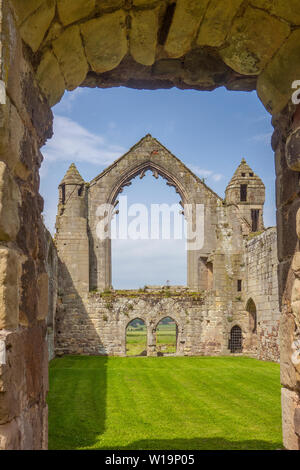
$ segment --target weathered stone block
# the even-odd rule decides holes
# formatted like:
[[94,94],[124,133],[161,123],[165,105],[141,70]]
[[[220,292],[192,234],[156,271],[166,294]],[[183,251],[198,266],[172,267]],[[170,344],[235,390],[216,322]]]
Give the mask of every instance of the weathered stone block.
[[18,212],[20,200],[20,194],[18,186],[12,177],[8,168],[4,162],[0,162],[0,240],[9,241],[15,239],[19,230],[19,216]]
[[221,50],[220,54],[226,64],[239,73],[253,75],[259,74],[290,33],[290,29],[288,25],[282,22],[262,11],[248,7],[243,17],[237,17],[234,22],[228,37],[229,46]]
[[293,92],[295,91],[292,87],[292,85],[295,80],[299,80],[300,74],[300,52],[299,48],[300,34],[300,30],[298,29],[293,31],[289,37],[277,52],[258,78],[257,89],[258,96],[268,111],[273,114],[281,112],[292,97]]
[[223,43],[231,26],[232,21],[242,3],[242,0],[224,0],[221,2],[218,0],[213,0],[209,5],[201,25],[197,40],[197,45],[203,46],[220,47]]
[[286,145],[286,157],[288,166],[291,170],[300,172],[300,128],[297,128],[290,134],[287,140]]
[[67,29],[58,39],[53,42],[53,49],[59,63],[62,72],[64,76],[66,86],[68,90],[73,90],[82,83],[86,76],[89,68],[84,51],[80,34],[80,30],[78,26],[74,26]]
[[20,33],[23,39],[31,48],[35,53],[41,44],[46,33],[54,17],[55,13],[55,8],[56,4],[55,0],[45,0],[37,10],[21,25],[20,29]]
[[42,58],[42,59],[37,70],[37,79],[41,88],[45,95],[48,100],[50,107],[59,102],[64,93],[65,89],[65,82],[57,60],[55,56],[51,50],[47,50]]
[[0,329],[8,329],[6,330],[17,328],[19,317],[19,288],[20,266],[20,258],[17,252],[2,246],[0,249],[0,301],[1,305],[0,316]]
[[47,273],[42,273],[38,278],[37,284],[38,290],[38,314],[37,319],[39,320],[43,320],[47,318],[48,312],[48,307],[49,303],[48,294],[49,278]]
[[292,265],[292,269],[294,273],[297,277],[300,277],[300,252],[298,252],[294,254]]
[[299,450],[300,444],[300,440],[295,431],[294,419],[295,411],[299,407],[300,403],[299,396],[296,392],[293,392],[285,388],[282,388],[281,402],[282,406],[282,421],[283,439],[283,443],[286,449],[291,450]]
[[[125,2],[125,0],[97,0],[97,7],[101,8],[100,9],[105,11],[108,10],[116,9],[121,8],[124,6]],[[148,0],[150,1],[152,0]]]
[[26,2],[23,1],[25,0],[12,0],[12,2],[14,9],[18,25],[19,25],[27,18],[32,14],[41,6],[44,1],[45,0],[26,0]]
[[293,256],[297,248],[298,243],[298,239],[296,231],[296,215],[300,204],[300,200],[296,199],[292,204],[288,204],[279,208],[277,211],[277,224],[282,228],[278,233],[278,257],[280,261]]
[[130,50],[131,54],[136,61],[144,65],[148,65],[149,66],[153,64],[155,60],[157,37],[159,21],[159,8],[151,10],[133,11],[132,16],[132,22],[130,36]]
[[79,20],[88,16],[92,13],[95,7],[95,0],[57,0],[57,5],[59,17],[61,21],[64,25],[68,25]]
[[20,449],[21,447],[21,433],[19,428],[15,420],[14,420],[9,423],[1,425],[0,426],[0,449],[5,450],[13,450]]
[[86,54],[92,70],[98,73],[102,73],[113,69],[121,62],[127,51],[127,47],[126,26],[125,21],[126,17],[124,11],[118,11],[90,21],[89,21],[80,26],[84,41]]
[[165,49],[169,57],[178,58],[184,55],[190,50],[192,42],[196,36],[200,24],[208,4],[208,0],[204,0],[200,2],[197,0],[178,0],[176,6],[175,12],[168,36],[165,45]]
[[300,17],[299,4],[298,0],[291,0],[287,1],[283,0],[251,0],[251,5],[268,10],[272,14],[280,17],[288,21],[292,24],[299,25],[300,23]]
[[[154,4],[157,3],[157,0],[133,0],[133,5],[137,7],[149,6]],[[99,0],[100,2],[103,1],[107,2],[110,0]]]
[[295,410],[294,419],[294,426],[296,434],[300,437],[300,407]]

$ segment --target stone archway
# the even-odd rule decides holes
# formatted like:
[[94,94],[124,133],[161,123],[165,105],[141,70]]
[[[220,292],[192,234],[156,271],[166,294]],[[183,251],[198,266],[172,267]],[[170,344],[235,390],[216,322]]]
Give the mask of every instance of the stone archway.
[[73,90],[78,86],[105,87],[124,85],[136,88],[168,88],[173,87],[212,90],[220,85],[232,90],[257,90],[260,99],[273,117],[274,132],[271,144],[275,153],[277,181],[279,288],[282,309],[281,322],[281,371],[284,445],[290,449],[300,449],[299,407],[300,401],[298,386],[300,374],[297,345],[300,333],[300,259],[299,254],[300,220],[299,176],[300,166],[299,138],[300,132],[300,111],[291,100],[294,82],[300,78],[300,9],[298,0],[271,2],[267,0],[237,1],[231,2],[184,0],[173,2],[154,0],[117,0],[111,5],[105,0],[81,0],[71,7],[68,0],[10,0],[0,3],[1,12],[0,131],[0,171],[1,191],[0,230],[1,296],[0,333],[1,349],[7,348],[8,361],[0,366],[4,392],[0,397],[0,449],[43,448],[47,447],[47,356],[46,345],[47,289],[48,283],[45,264],[44,230],[41,218],[43,202],[38,193],[39,183],[38,169],[42,159],[39,149],[52,134],[52,116],[50,107],[59,101],[65,89]]
[[[173,317],[169,316],[165,316],[158,321],[155,328],[156,336],[156,353],[161,356],[173,354],[174,355],[178,354],[179,338],[179,326],[177,321]],[[168,327],[171,326],[171,330],[169,329],[162,332],[160,331],[160,327],[162,330],[164,320],[169,320]],[[168,337],[166,338],[160,338],[161,333]]]
[[[111,287],[111,240],[109,236],[103,240],[99,239],[98,231],[99,223],[103,224],[107,222],[107,231],[117,203],[117,198],[125,186],[131,185],[131,180],[138,175],[142,178],[147,170],[151,170],[155,179],[160,175],[166,180],[166,184],[175,188],[181,199],[181,204],[187,224],[187,231],[192,230],[196,220],[196,205],[204,207],[204,245],[196,249],[193,245],[190,250],[187,246],[187,285],[197,291],[199,287],[199,274],[197,259],[201,256],[207,256],[215,246],[216,240],[214,233],[215,218],[213,214],[221,202],[221,198],[210,189],[176,157],[158,141],[150,135],[145,135],[136,145],[90,182],[88,190],[89,194],[89,215],[90,265],[90,290],[97,289],[103,290]],[[190,209],[190,214],[185,213],[185,209]],[[107,220],[101,216],[108,214]],[[99,214],[100,207],[104,210]]]

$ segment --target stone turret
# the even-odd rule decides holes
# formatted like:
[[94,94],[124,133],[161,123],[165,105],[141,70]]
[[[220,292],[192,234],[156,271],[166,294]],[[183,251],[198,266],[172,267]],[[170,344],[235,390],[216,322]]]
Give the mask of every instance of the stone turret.
[[87,223],[87,186],[77,169],[74,163],[72,163],[59,186],[59,196],[58,213],[56,221],[56,244],[61,265],[60,273],[62,278],[59,281],[61,289],[68,295],[75,292],[83,294],[89,291],[89,248]]
[[76,166],[73,162],[69,168],[59,186],[59,209],[58,214],[67,216],[76,217],[86,217],[86,201],[85,203],[86,189],[85,182],[78,171]]
[[244,158],[243,158],[226,189],[226,202],[228,205],[233,204],[238,206],[242,216],[247,222],[251,231],[254,232],[260,231],[264,229],[263,218],[263,210],[265,199],[265,188],[264,184],[258,175],[255,174]]

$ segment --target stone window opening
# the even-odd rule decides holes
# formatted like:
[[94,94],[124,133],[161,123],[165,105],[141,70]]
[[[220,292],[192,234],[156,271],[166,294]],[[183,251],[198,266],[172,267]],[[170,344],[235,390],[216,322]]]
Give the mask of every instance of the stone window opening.
[[249,177],[254,177],[254,173],[250,172],[252,173],[249,173]]
[[230,332],[229,347],[231,353],[241,353],[242,351],[242,332],[241,328],[237,325],[235,325],[231,330]]
[[177,353],[178,333],[178,325],[172,317],[163,317],[158,323],[156,327],[156,348],[157,356],[173,355]]
[[83,186],[83,184],[79,187],[78,192],[78,196],[81,197],[83,193],[84,184]]
[[239,279],[237,282],[237,291],[240,292],[242,291],[242,280]]
[[62,184],[61,187],[60,200],[61,198],[61,204],[65,204],[65,184]]
[[252,228],[252,232],[256,232],[258,231],[259,221],[260,210],[258,209],[252,209],[251,212]]
[[126,349],[126,356],[147,356],[147,328],[144,320],[139,318],[135,318],[128,323],[126,329],[125,339]]
[[247,184],[242,184],[240,187],[240,198],[241,202],[246,202],[247,200]]
[[208,257],[200,257],[199,260],[199,269],[198,267],[199,275],[199,290],[201,291],[212,290],[213,286],[213,263],[209,261],[208,262]]
[[[172,257],[172,253],[169,254],[167,245],[165,244],[168,236],[168,230],[171,237],[175,234],[174,229],[175,221],[180,219],[183,237],[185,237],[184,232],[184,227],[186,223],[184,216],[184,211],[181,210],[186,199],[185,193],[182,193],[177,183],[170,179],[170,175],[164,172],[164,167],[156,168],[156,166],[147,162],[141,167],[137,167],[136,171],[124,176],[127,176],[125,182],[114,184],[112,195],[110,202],[120,209],[115,212],[115,225],[118,231],[123,218],[124,212],[124,206],[120,207],[118,199],[124,196],[128,197],[129,205],[131,200],[135,198],[135,192],[140,190],[142,186],[144,190],[145,200],[141,199],[148,211],[149,219],[145,231],[149,234],[154,253],[158,246],[165,246],[165,260],[168,256]],[[149,285],[158,286],[156,285],[164,286],[169,274],[162,278],[161,269],[157,269],[151,273],[149,268],[150,262],[146,256],[143,261],[143,254],[138,258],[132,259],[132,263],[136,263],[137,268],[141,273],[139,284],[126,284],[126,266],[120,271],[118,264],[118,258],[120,251],[120,243],[117,238],[111,242],[109,249],[111,253],[111,263],[108,276],[110,285],[117,289],[139,289]],[[172,204],[177,206],[179,211],[170,211],[170,219],[164,215],[163,208],[159,210],[158,218],[151,220],[152,214],[152,208],[150,204],[154,185],[160,185],[160,189],[163,193],[161,202],[157,205],[163,206],[165,203],[163,198],[172,196]],[[183,279],[177,281],[172,280],[167,282],[172,285],[187,285],[188,265],[188,255],[186,247],[183,242],[180,246],[181,255],[184,266],[184,271]],[[158,220],[158,229],[152,238],[153,221]],[[142,238],[135,241],[136,246],[142,246],[143,241]],[[122,277],[125,279],[122,285],[117,276]],[[128,242],[122,242],[123,247]],[[170,224],[170,228],[168,229],[168,220]],[[130,247],[131,240],[127,244]],[[143,140],[147,140],[147,135]],[[130,227],[128,222],[127,229]],[[159,149],[159,145],[155,146]]]

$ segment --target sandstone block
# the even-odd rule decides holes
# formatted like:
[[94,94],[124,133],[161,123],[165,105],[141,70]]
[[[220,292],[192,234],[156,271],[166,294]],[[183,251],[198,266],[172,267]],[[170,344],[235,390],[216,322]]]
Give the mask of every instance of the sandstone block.
[[0,301],[1,305],[0,314],[0,329],[8,329],[6,330],[17,328],[19,317],[19,288],[20,266],[20,258],[16,251],[3,247],[0,250]]
[[243,74],[255,75],[259,74],[290,33],[290,29],[288,25],[260,10],[249,7],[242,17],[237,17],[234,22],[228,37],[229,46],[221,50],[220,54],[227,65],[237,72]]
[[[97,0],[97,6],[102,10],[110,10],[114,9],[121,8],[124,6],[125,2],[125,0]],[[152,0],[149,0],[148,4],[149,2]]]
[[294,419],[294,426],[296,434],[300,437],[300,407],[295,410]]
[[292,269],[294,273],[297,277],[300,277],[300,252],[296,252],[298,253],[295,253],[292,264]]
[[[21,145],[24,135],[24,125],[15,107],[11,102],[8,96],[6,104],[0,107],[0,148],[1,160],[5,161],[11,170],[15,170],[20,160],[21,149]],[[9,129],[14,129],[13,136]]]
[[[147,6],[152,5],[158,2],[156,1],[158,0],[133,0],[133,5],[137,7]],[[99,0],[101,1],[105,1],[106,2],[110,0]]]
[[291,300],[293,302],[291,303],[300,301],[300,279],[295,279],[295,281],[292,290],[292,295]]
[[38,9],[42,4],[45,0],[26,0],[26,2],[23,1],[25,0],[12,0],[13,8],[14,6],[15,15],[17,20],[17,24],[19,25]]
[[154,63],[155,59],[159,18],[159,8],[152,10],[133,11],[132,16],[132,23],[130,35],[130,51],[133,58],[139,63],[150,66]]
[[193,39],[195,38],[200,24],[208,4],[208,0],[204,0],[200,2],[197,0],[178,0],[176,6],[175,12],[168,36],[165,45],[165,49],[170,58],[178,58],[184,55],[190,50]]
[[7,424],[1,425],[0,426],[0,449],[3,450],[13,450],[20,449],[21,441],[21,434],[17,424],[15,420],[14,420]]
[[74,26],[67,29],[58,39],[53,42],[53,49],[59,63],[62,72],[64,76],[66,86],[68,90],[73,90],[82,83],[86,76],[89,68],[84,51],[80,34],[80,30],[78,26]]
[[292,85],[295,80],[299,80],[300,74],[300,51],[299,47],[300,35],[300,31],[299,29],[292,32],[290,36],[274,56],[259,77],[257,85],[257,92],[260,99],[268,111],[274,114],[279,113],[287,104],[292,97],[293,92],[295,91],[292,87]]
[[296,230],[298,238],[300,239],[300,208],[297,212],[296,217]]
[[52,106],[58,102],[64,94],[65,88],[65,82],[57,60],[53,53],[48,50],[44,54],[37,70],[37,79],[41,88],[49,102],[50,106]]
[[15,239],[19,230],[19,216],[18,211],[20,200],[20,194],[18,186],[12,177],[8,168],[4,162],[0,162],[0,240],[9,241]]
[[291,170],[300,172],[300,129],[298,128],[297,128],[290,134],[287,140],[286,145],[286,158],[288,166]]
[[86,17],[92,13],[95,7],[95,0],[57,0],[58,15],[61,21],[65,26],[77,21],[81,19]]
[[39,320],[43,320],[47,318],[48,312],[48,294],[49,278],[47,273],[42,273],[38,278],[37,284],[38,290],[38,314],[37,319]]
[[218,0],[213,0],[209,5],[200,28],[197,40],[197,44],[201,46],[205,46],[218,47],[222,45],[231,26],[232,21],[242,2],[242,0],[224,0],[221,2]]
[[84,41],[86,54],[93,71],[97,73],[102,73],[111,70],[120,64],[127,51],[127,43],[125,17],[125,11],[118,11],[113,13],[105,15],[99,18],[87,22],[80,26]]
[[282,408],[282,421],[283,439],[283,443],[286,449],[291,450],[300,450],[300,441],[295,431],[294,419],[295,411],[300,405],[299,395],[297,393],[284,388],[282,388],[281,400]]
[[22,38],[31,48],[35,53],[41,44],[46,33],[54,17],[55,13],[55,8],[56,4],[55,0],[45,0],[41,5],[20,27],[20,33]]
[[280,17],[288,21],[292,24],[299,25],[300,23],[300,15],[299,4],[298,0],[288,0],[290,1],[282,0],[251,0],[251,5],[268,10],[272,14]]

